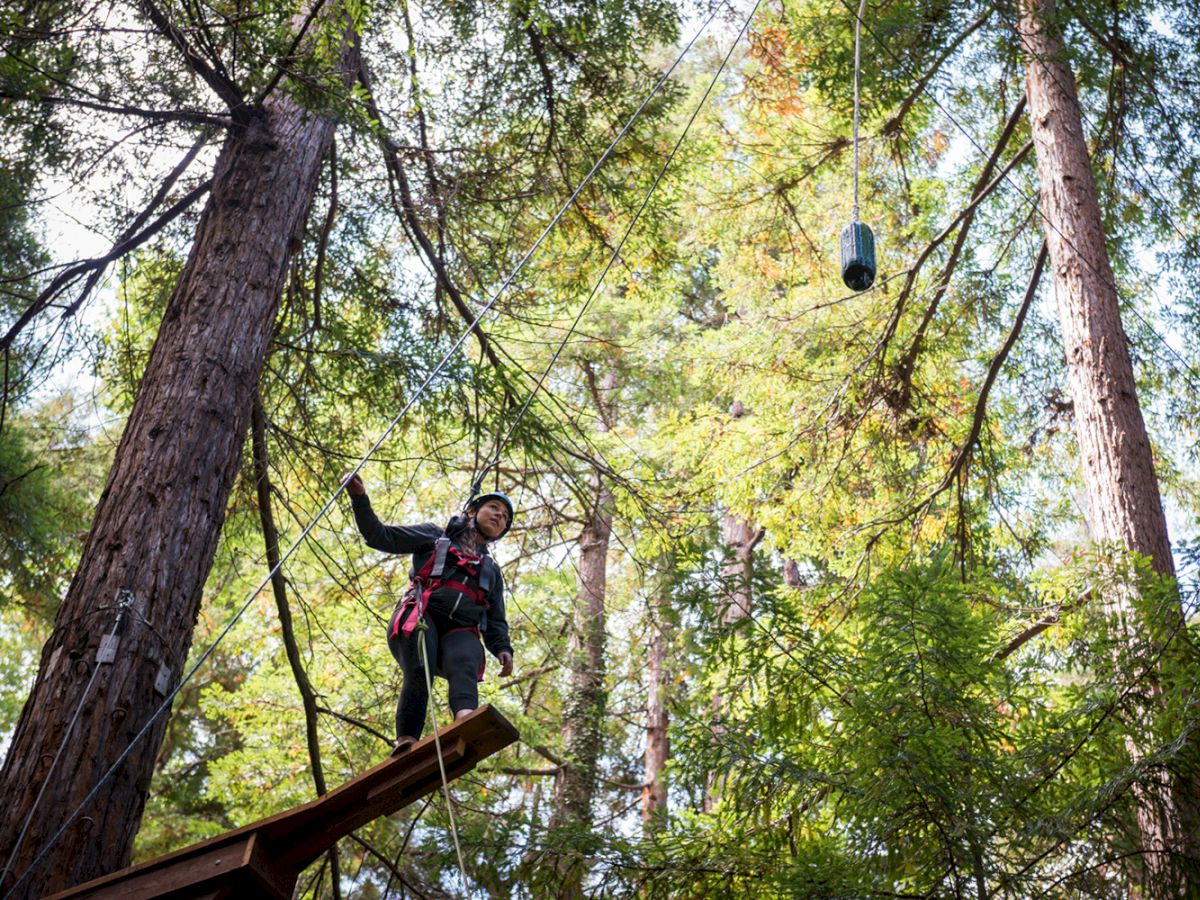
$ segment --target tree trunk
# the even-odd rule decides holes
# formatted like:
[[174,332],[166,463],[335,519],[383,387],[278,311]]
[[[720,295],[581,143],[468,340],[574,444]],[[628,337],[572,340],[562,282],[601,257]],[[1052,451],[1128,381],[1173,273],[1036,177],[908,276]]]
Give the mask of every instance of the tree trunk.
[[[613,496],[601,477],[597,476],[594,500],[581,536],[574,629],[571,638],[571,685],[563,719],[563,729],[566,764],[558,770],[550,829],[568,828],[582,833],[590,829],[592,824],[591,803],[598,779],[603,721],[607,704],[605,606],[608,552],[613,518]],[[558,860],[560,883],[557,896],[582,896],[583,863],[581,857],[563,857]]]
[[[5,813],[0,829],[0,857],[7,860],[61,741],[67,748],[12,859],[6,888],[22,877],[14,897],[38,897],[128,865],[167,718],[159,717],[110,779],[100,781],[180,678],[233,482],[239,467],[252,401],[271,334],[287,263],[303,225],[335,127],[277,90],[242,128],[230,132],[217,162],[211,192],[186,265],[169,302],[133,408],[74,577],[43,651],[37,680],[18,723],[0,780]],[[118,593],[129,590],[133,604],[115,660],[100,669],[89,696],[80,704],[102,633],[110,631]],[[26,869],[97,784],[100,788],[32,871]],[[348,74],[354,67],[351,48],[341,62]],[[81,714],[69,736],[66,729],[78,706]]]
[[722,519],[722,534],[727,556],[722,566],[722,595],[719,602],[719,620],[722,625],[731,625],[747,617],[751,613],[752,591],[752,571],[751,564],[754,549],[763,537],[763,532],[756,529],[751,521],[739,517],[728,512]]
[[[1096,191],[1074,81],[1054,19],[1054,0],[1024,0],[1021,30],[1028,60],[1027,85],[1032,131],[1037,154],[1042,210],[1048,222],[1045,231],[1052,260],[1092,537],[1101,542],[1121,546],[1149,558],[1158,574],[1173,575],[1174,567],[1152,454],[1139,403]],[[1178,854],[1197,859],[1200,819],[1197,786],[1160,770],[1135,788],[1148,894],[1155,897],[1194,896],[1200,884],[1188,885]],[[1115,613],[1133,624],[1130,597],[1117,592],[1107,600]],[[1146,753],[1131,740],[1127,748],[1136,764]],[[1165,623],[1141,623],[1156,630]]]
[[[723,627],[731,626],[750,616],[752,608],[752,563],[754,550],[764,535],[763,530],[755,528],[752,522],[727,512],[722,519],[722,536],[725,549],[725,558],[721,570],[720,596],[717,604],[718,620]],[[703,811],[711,813],[720,797],[722,780],[716,772],[710,772],[707,777]],[[722,719],[725,705],[723,693],[717,693],[712,700],[712,730],[716,740],[722,740],[725,731]]]
[[642,814],[644,831],[648,834],[662,827],[668,810],[667,789],[663,773],[670,754],[669,735],[669,720],[665,702],[670,678],[667,662],[673,631],[670,596],[671,577],[675,564],[674,555],[667,553],[660,559],[658,580],[650,602],[650,639],[647,662],[647,707],[644,785],[642,795]]
[[[567,830],[582,834],[592,829],[592,801],[598,779],[603,722],[608,702],[605,684],[607,643],[605,616],[608,553],[612,528],[614,499],[602,473],[593,474],[592,499],[579,541],[580,555],[578,566],[574,626],[570,642],[570,693],[564,708],[563,729],[566,763],[557,771],[550,830]],[[608,431],[614,426],[616,378],[612,371],[599,380],[590,364],[584,364],[584,372],[598,412],[601,430]],[[554,863],[559,880],[554,892],[559,897],[583,896],[582,881],[586,872],[582,854],[560,855]]]

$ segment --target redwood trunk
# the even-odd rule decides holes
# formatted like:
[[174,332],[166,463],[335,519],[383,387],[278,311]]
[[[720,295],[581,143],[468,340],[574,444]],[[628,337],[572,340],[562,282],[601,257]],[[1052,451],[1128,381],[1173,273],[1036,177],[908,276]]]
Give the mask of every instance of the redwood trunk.
[[668,555],[660,564],[661,575],[651,603],[650,641],[647,662],[647,700],[646,745],[644,760],[644,782],[642,794],[642,814],[644,830],[648,833],[662,827],[668,810],[668,800],[664,772],[670,753],[668,728],[669,724],[665,701],[669,680],[666,663],[672,630],[669,625],[670,605],[670,573],[674,567],[674,560]]
[[752,553],[763,536],[750,521],[729,513],[724,516],[722,523],[723,542],[726,549],[726,558],[722,566],[722,587],[723,595],[720,602],[719,622],[723,625],[731,625],[750,615],[752,598]]
[[[722,520],[722,536],[726,554],[721,570],[720,597],[718,601],[718,620],[722,626],[732,626],[750,616],[752,609],[752,564],[754,549],[763,537],[763,530],[755,528],[752,522],[727,512]],[[706,780],[706,790],[703,807],[705,812],[711,812],[720,798],[722,779],[714,772],[710,772]],[[716,740],[721,741],[726,731],[722,720],[725,705],[723,694],[719,693],[712,698],[713,733]]]
[[[571,642],[571,683],[563,720],[563,731],[566,763],[557,774],[551,829],[570,828],[581,832],[590,830],[592,822],[591,805],[598,779],[603,723],[607,705],[605,605],[608,555],[613,517],[613,496],[599,475],[593,503],[580,538],[575,622]],[[558,896],[581,896],[584,871],[581,857],[563,857],[557,862],[561,881]]]
[[[1054,19],[1054,0],[1025,0],[1021,30],[1027,56],[1027,92],[1041,188],[1041,204],[1053,269],[1092,536],[1099,542],[1120,546],[1149,558],[1158,573],[1171,576],[1174,567],[1151,449],[1139,403],[1111,265],[1074,82]],[[1188,884],[1177,854],[1197,859],[1197,826],[1200,822],[1196,785],[1160,770],[1150,781],[1135,788],[1147,886],[1152,897],[1193,896],[1200,891],[1200,883]],[[1114,611],[1132,624],[1129,597],[1116,592],[1108,600]],[[1145,751],[1130,740],[1128,747],[1134,763],[1144,758]],[[1157,630],[1163,623],[1141,623]]]
[[167,718],[162,715],[31,872],[31,862],[127,747],[181,676],[232,484],[239,467],[253,397],[273,327],[288,257],[302,227],[333,132],[333,124],[305,110],[280,90],[241,128],[229,134],[216,165],[212,190],[186,265],[168,305],[133,408],[74,577],[43,652],[36,682],[18,723],[0,779],[0,859],[7,860],[96,663],[99,640],[111,628],[118,591],[131,591],[133,605],[115,661],[102,667],[12,864],[5,888],[24,875],[14,897],[37,897],[128,865]]

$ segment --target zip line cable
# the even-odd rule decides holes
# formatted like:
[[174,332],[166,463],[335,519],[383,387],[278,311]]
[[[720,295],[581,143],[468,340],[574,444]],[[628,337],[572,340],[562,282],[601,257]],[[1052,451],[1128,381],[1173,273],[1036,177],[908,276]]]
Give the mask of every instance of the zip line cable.
[[[65,749],[102,666],[111,663],[113,657],[103,658],[106,651],[115,655],[115,647],[107,647],[103,638],[97,651],[91,674],[64,733],[52,762],[40,786],[36,797],[26,816],[3,869],[0,873],[0,885],[6,879],[28,832],[30,825],[56,770]],[[129,605],[128,597],[123,597],[120,603],[116,621],[111,632],[105,637],[118,641]]]
[[[468,327],[458,338],[351,472],[351,476],[357,474],[391,434],[498,301],[593,178],[637,120],[717,15],[715,8],[669,67],[659,78],[640,105],[631,115],[600,157]],[[172,702],[237,623],[250,605],[329,511],[346,488],[343,482],[338,487],[242,605],[179,683],[168,695],[92,789],[45,844],[40,852],[4,896],[9,897],[40,864],[81,812],[95,797],[103,786],[117,771],[159,718],[169,710]]]

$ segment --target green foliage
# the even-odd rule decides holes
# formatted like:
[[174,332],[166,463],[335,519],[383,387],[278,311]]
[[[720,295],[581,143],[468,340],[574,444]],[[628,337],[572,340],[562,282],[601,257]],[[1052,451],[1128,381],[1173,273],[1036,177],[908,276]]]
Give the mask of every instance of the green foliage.
[[[864,33],[862,214],[881,239],[879,287],[849,296],[837,280],[836,235],[849,216],[852,14],[845,5],[802,2],[764,9],[604,280],[601,276],[733,34],[703,40],[479,327],[430,385],[363,471],[377,509],[387,522],[441,521],[459,507],[481,466],[518,501],[516,529],[496,551],[505,568],[518,670],[481,688],[520,729],[523,740],[452,786],[471,885],[490,896],[554,896],[562,858],[580,863],[589,895],[1124,897],[1138,880],[1136,794],[1161,771],[1194,771],[1195,597],[1158,578],[1112,551],[1081,553],[1070,409],[1049,289],[1041,289],[1011,353],[999,364],[1039,244],[1031,156],[1014,163],[1029,128],[1020,122],[997,160],[1012,177],[978,204],[968,232],[956,225],[1024,84],[1012,10],[943,2],[870,9]],[[430,374],[644,97],[678,43],[683,10],[673,3],[344,3],[294,42],[295,4],[159,4],[252,101],[288,66],[281,87],[340,127],[290,267],[261,384],[274,518],[285,550]],[[1196,12],[1185,5],[1110,8],[1084,2],[1065,20],[1125,304],[1147,317],[1127,321],[1162,458],[1161,475],[1187,517],[1195,512],[1194,380],[1157,342],[1164,321],[1190,335],[1199,319],[1186,277],[1199,259],[1194,230]],[[45,283],[33,194],[40,178],[91,178],[107,231],[119,233],[187,146],[229,112],[135,11],[129,28],[100,28],[103,4],[57,32],[11,11],[0,14],[22,53],[0,60],[0,114],[21,147],[0,160],[0,326],[12,322]],[[302,709],[272,595],[263,594],[176,702],[136,852],[143,859],[311,799],[315,789]],[[323,776],[331,788],[378,761],[389,747],[399,675],[382,638],[387,615],[407,581],[407,563],[363,549],[343,503],[300,546],[284,568],[296,642],[317,698]],[[82,540],[106,444],[96,429],[52,430],[68,403],[39,404],[32,377],[14,388],[0,437],[0,735],[12,728],[45,628]],[[550,828],[570,685],[578,534],[598,477],[614,491],[615,527],[605,593],[607,709],[592,828]],[[187,250],[194,210],[115,267],[94,368],[107,413],[128,413]],[[343,896],[463,893],[441,799],[367,826],[340,847]],[[266,574],[262,519],[248,447],[196,628],[195,660]],[[670,717],[669,811],[643,828],[639,819],[647,694],[664,695]],[[749,563],[749,614],[721,623],[738,578],[719,526],[728,513],[764,531]],[[357,27],[372,83],[343,91],[332,67],[349,20]],[[415,201],[406,214],[378,145],[388,135]],[[415,226],[430,239],[466,310],[416,249]],[[1155,297],[1154,251],[1183,287],[1170,298]],[[14,357],[29,375],[47,375],[37,335]],[[172,111],[144,144],[122,134],[150,127],[132,108]],[[306,874],[303,896],[331,896],[325,861]],[[167,200],[198,184],[213,155],[205,150]],[[498,446],[544,371],[544,384],[506,446]],[[649,681],[650,646],[665,648],[663,683]],[[974,408],[993,365],[999,374],[979,423]],[[118,111],[79,109],[80,96]],[[1130,739],[1150,750],[1131,765]]]

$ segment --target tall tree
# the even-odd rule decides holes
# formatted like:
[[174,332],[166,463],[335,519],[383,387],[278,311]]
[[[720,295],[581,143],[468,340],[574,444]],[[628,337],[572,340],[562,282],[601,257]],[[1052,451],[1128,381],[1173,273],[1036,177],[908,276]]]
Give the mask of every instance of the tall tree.
[[657,831],[663,827],[668,810],[668,796],[665,778],[665,768],[670,756],[669,719],[666,702],[669,683],[668,654],[674,630],[671,626],[670,600],[673,570],[675,565],[675,555],[669,552],[660,556],[657,575],[650,597],[648,622],[649,638],[646,666],[646,730],[642,800],[642,821],[645,832]]
[[[1151,448],[1140,407],[1125,330],[1122,326],[1119,295],[1111,263],[1074,81],[1057,22],[1054,0],[1025,0],[1021,28],[1027,60],[1027,90],[1040,182],[1040,194],[1053,270],[1091,530],[1097,540],[1148,557],[1157,573],[1171,577],[1175,571]],[[1192,896],[1200,890],[1200,783],[1194,775],[1168,772],[1155,765],[1134,786],[1148,891],[1155,897]],[[1135,622],[1137,617],[1129,593],[1118,588],[1106,599],[1120,620]],[[1139,627],[1163,634],[1174,634],[1184,624],[1178,607],[1169,613],[1172,622],[1141,622]],[[1133,762],[1140,762],[1148,752],[1131,736],[1127,742]]]
[[[17,727],[0,780],[8,811],[0,830],[0,855],[10,861],[8,888],[19,877],[18,897],[40,896],[127,864],[167,718],[159,716],[136,745],[129,745],[180,678],[230,492],[238,468],[255,390],[274,323],[287,262],[310,206],[335,125],[283,90],[273,90],[257,103],[191,51],[183,34],[153,5],[146,4],[150,21],[180,48],[230,106],[235,125],[230,129],[213,173],[211,193],[184,270],[171,297],[75,575],[43,651],[36,682]],[[357,70],[356,51],[343,17],[340,44],[324,62],[348,86]],[[117,629],[121,646],[107,664],[98,655],[102,637]],[[82,815],[55,839],[67,815],[86,802]],[[69,749],[48,781],[49,769],[61,744]],[[128,598],[129,611],[119,620],[118,598]],[[129,747],[129,755],[110,777],[105,774]]]
[[[605,606],[607,595],[609,545],[612,533],[614,497],[604,475],[597,470],[593,476],[580,537],[575,611],[570,640],[570,685],[563,712],[563,734],[566,759],[556,777],[551,828],[583,834],[591,830],[593,797],[598,779],[607,699],[607,639]],[[610,431],[614,424],[617,383],[613,371],[597,378],[591,363],[584,363],[602,431]],[[556,865],[563,880],[560,889],[562,896],[582,896],[582,883],[586,870],[583,854],[563,854]]]

